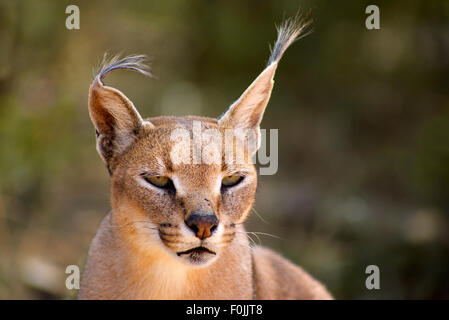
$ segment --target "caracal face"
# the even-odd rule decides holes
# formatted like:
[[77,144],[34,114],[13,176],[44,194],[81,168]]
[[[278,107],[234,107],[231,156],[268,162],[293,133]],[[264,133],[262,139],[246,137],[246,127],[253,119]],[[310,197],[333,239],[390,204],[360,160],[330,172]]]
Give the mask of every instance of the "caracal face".
[[[159,246],[167,253],[179,261],[195,266],[206,266],[218,258],[222,249],[234,240],[239,226],[246,218],[253,204],[256,190],[257,178],[254,166],[246,157],[244,161],[226,161],[223,143],[218,139],[211,139],[201,146],[202,152],[221,151],[221,157],[216,157],[216,163],[204,163],[194,164],[193,153],[195,142],[193,138],[193,124],[200,125],[202,130],[213,129],[225,140],[225,132],[218,127],[216,119],[193,117],[162,117],[147,119],[153,124],[151,128],[144,126],[139,133],[135,142],[121,158],[112,175],[112,191],[113,207],[119,214],[119,226],[133,226],[140,243]],[[172,154],[179,145],[178,141],[173,141],[173,131],[180,128],[189,133],[189,141],[183,150],[190,154],[190,163],[178,163]],[[188,218],[196,214],[209,216],[213,220],[209,230],[204,230],[208,234],[199,235],[196,227],[189,224]],[[246,154],[244,148],[238,149],[240,144],[234,143],[235,155],[239,152]]]
[[132,70],[151,76],[145,56],[135,55],[122,58],[116,57],[104,61],[90,86],[88,104],[90,117],[95,128],[98,153],[104,162],[111,178],[111,212],[105,217],[91,245],[79,297],[83,299],[147,298],[152,299],[239,299],[258,298],[263,299],[332,298],[326,289],[300,268],[267,249],[250,247],[243,224],[254,202],[257,184],[257,177],[254,165],[255,155],[261,143],[260,125],[273,88],[273,80],[278,63],[286,49],[296,40],[305,35],[310,22],[307,17],[299,13],[278,27],[278,35],[266,67],[232,105],[218,118],[191,116],[180,117],[164,116],[144,119],[131,101],[119,90],[106,85],[103,80],[110,71],[123,69]]
[[[253,163],[255,154],[260,145],[260,124],[274,84],[273,78],[279,61],[287,47],[304,33],[309,24],[300,14],[279,26],[277,39],[266,67],[236,101],[217,119],[191,116],[181,117],[157,117],[144,120],[132,103],[122,92],[103,83],[104,77],[111,71],[119,69],[130,69],[148,75],[144,56],[131,56],[121,59],[115,58],[105,62],[96,75],[89,92],[89,113],[97,133],[97,149],[111,176],[112,188],[112,224],[119,229],[127,228],[126,232],[122,232],[122,237],[134,237],[122,243],[134,243],[140,253],[152,251],[156,248],[180,261],[197,266],[206,266],[218,258],[223,248],[235,239],[238,232],[244,232],[241,226],[253,204],[257,185],[256,173]],[[128,248],[131,255],[136,248]]]

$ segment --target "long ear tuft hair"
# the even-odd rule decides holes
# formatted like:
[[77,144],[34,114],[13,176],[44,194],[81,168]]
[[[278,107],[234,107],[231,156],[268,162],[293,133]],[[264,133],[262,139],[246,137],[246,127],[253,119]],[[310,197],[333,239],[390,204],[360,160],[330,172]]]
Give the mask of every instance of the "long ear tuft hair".
[[114,165],[112,160],[124,152],[137,138],[139,132],[143,126],[152,128],[154,126],[148,121],[144,121],[138,111],[130,100],[120,91],[112,87],[106,86],[102,82],[107,73],[113,70],[120,69],[128,69],[136,71],[150,77],[151,75],[150,69],[146,63],[147,57],[143,55],[135,55],[122,58],[115,56],[110,58],[105,54],[102,64],[97,70],[94,80],[90,87],[88,102],[89,114],[96,130],[97,140],[97,149],[101,157],[106,164],[110,174],[112,174]]
[[294,17],[288,19],[277,28],[278,36],[275,44],[271,51],[271,54],[267,66],[235,102],[229,107],[227,111],[218,118],[218,126],[225,128],[238,128],[255,129],[257,142],[256,149],[260,146],[260,124],[266,107],[269,101],[274,82],[273,79],[278,63],[286,49],[296,40],[301,38],[310,33],[308,29],[312,21],[308,19],[309,13],[303,14],[299,11]]
[[304,14],[300,9],[296,15],[284,21],[281,25],[277,26],[278,37],[274,45],[271,49],[271,54],[269,59],[267,65],[268,66],[275,62],[278,62],[281,58],[286,49],[294,42],[310,34],[313,31],[309,28],[314,20],[310,19],[309,20],[310,10]]
[[144,75],[149,77],[153,77],[151,70],[148,64],[149,60],[147,56],[143,55],[131,55],[121,59],[119,55],[117,55],[110,57],[106,54],[105,54],[102,62],[97,70],[95,74],[95,79],[98,80],[102,84],[103,80],[107,73],[114,70],[119,69],[124,69],[133,70],[138,72]]

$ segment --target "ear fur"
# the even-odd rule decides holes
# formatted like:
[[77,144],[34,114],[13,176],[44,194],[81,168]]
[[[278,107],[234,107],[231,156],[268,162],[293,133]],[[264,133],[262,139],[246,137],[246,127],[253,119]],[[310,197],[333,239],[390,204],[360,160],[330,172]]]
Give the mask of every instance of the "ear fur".
[[229,107],[227,111],[218,121],[219,125],[225,128],[253,128],[259,126],[265,109],[268,103],[274,83],[274,76],[277,66],[277,62],[274,62],[267,67],[253,82],[240,97],[240,98]]
[[116,69],[130,69],[135,70],[149,76],[150,74],[143,63],[145,60],[145,56],[130,56],[120,60],[113,58],[107,62],[104,61],[95,78],[90,88],[88,103],[90,117],[95,127],[97,135],[97,150],[111,173],[110,161],[125,151],[135,139],[140,129],[143,125],[153,126],[148,121],[144,121],[133,104],[123,93],[116,89],[111,87],[105,86],[102,81],[107,73]]
[[307,20],[308,14],[304,15],[299,11],[296,16],[286,20],[278,29],[278,36],[275,44],[271,52],[267,67],[261,73],[237,100],[228,109],[218,120],[219,127],[228,128],[239,128],[254,129],[259,133],[259,127],[266,107],[269,101],[274,82],[273,78],[279,61],[287,48],[296,40],[310,33],[306,31],[312,21]]

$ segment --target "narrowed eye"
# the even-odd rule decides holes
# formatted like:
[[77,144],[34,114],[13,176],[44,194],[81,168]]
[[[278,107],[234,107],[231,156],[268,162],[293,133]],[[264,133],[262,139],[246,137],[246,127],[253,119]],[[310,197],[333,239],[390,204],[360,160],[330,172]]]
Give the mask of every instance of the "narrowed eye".
[[236,185],[242,181],[243,180],[243,176],[237,175],[228,175],[230,176],[225,176],[222,180],[222,185],[225,187],[231,187]]
[[168,177],[162,176],[145,176],[144,179],[151,184],[157,187],[162,188],[164,189],[169,188],[172,186],[172,182]]

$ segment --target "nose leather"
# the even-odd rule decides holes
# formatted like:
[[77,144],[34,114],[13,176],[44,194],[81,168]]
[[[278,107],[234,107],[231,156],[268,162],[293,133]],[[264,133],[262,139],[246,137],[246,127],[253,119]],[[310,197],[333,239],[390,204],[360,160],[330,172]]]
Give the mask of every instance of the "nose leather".
[[193,231],[198,238],[202,240],[210,237],[216,228],[219,222],[217,216],[212,212],[210,213],[192,212],[185,221],[186,225]]

